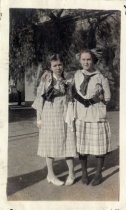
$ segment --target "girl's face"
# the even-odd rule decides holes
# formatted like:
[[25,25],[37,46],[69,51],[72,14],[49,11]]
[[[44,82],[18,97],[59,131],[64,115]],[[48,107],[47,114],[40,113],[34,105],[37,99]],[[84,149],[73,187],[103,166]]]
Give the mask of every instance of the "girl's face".
[[82,54],[81,52],[80,58],[80,62],[84,70],[91,71],[93,71],[93,64],[94,66],[91,54],[87,52],[83,52]]
[[52,60],[51,63],[51,69],[56,76],[58,77],[62,75],[63,69],[63,63],[59,60]]

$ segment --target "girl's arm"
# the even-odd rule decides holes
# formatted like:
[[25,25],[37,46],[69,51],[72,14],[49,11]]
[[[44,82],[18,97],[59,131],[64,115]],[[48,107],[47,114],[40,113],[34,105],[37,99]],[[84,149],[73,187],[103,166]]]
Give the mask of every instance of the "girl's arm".
[[72,94],[74,98],[86,107],[90,107],[89,106],[94,104],[100,102],[100,99],[98,94],[97,94],[93,97],[89,99],[85,99],[80,95],[79,95],[76,90],[75,83],[72,88],[72,93],[74,94]]
[[103,78],[102,84],[104,92],[104,99],[105,103],[108,103],[109,102],[111,98],[111,94],[108,80],[107,78]]
[[45,83],[41,80],[40,84],[37,89],[37,95],[32,105],[33,108],[40,112],[42,112],[43,106],[43,102],[44,104],[43,98],[41,96],[44,92],[45,87]]
[[41,116],[44,103],[44,100],[41,95],[44,91],[45,87],[44,89],[45,84],[44,86],[44,81],[41,80],[40,84],[37,89],[37,95],[32,105],[32,107],[36,110],[37,120],[37,127],[40,128],[41,126]]
[[[89,106],[94,104],[100,102],[101,98],[100,100],[99,94],[96,93],[93,97],[89,99],[85,99],[78,93],[76,88],[77,86],[75,85],[76,83],[77,80],[78,82],[78,71],[77,71],[74,76],[74,80],[72,81],[74,81],[72,85],[72,97],[78,101],[86,107],[90,107]],[[78,88],[79,88],[79,84],[77,82],[78,86]]]

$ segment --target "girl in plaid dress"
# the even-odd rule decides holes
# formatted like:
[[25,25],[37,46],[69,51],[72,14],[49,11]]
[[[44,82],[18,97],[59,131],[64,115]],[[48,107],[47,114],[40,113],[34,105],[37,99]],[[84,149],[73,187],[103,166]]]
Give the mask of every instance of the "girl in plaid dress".
[[65,158],[68,166],[69,172],[65,185],[69,185],[73,184],[75,178],[74,173],[73,161],[73,157],[76,156],[76,147],[74,135],[74,132],[69,129],[66,125],[65,121],[67,106],[67,85],[65,80],[63,76],[63,63],[60,55],[56,54],[50,58],[50,67],[51,71],[46,72],[42,77],[40,84],[37,90],[37,96],[32,106],[33,108],[37,110],[37,125],[39,128],[39,137],[38,154],[42,157],[46,157],[46,161],[48,172],[47,181],[52,183],[55,185],[59,186],[64,184],[64,182],[57,178],[54,172],[53,166],[54,158]]
[[[76,101],[75,106],[76,129],[77,145],[77,152],[79,153],[79,157],[82,167],[82,171],[83,173],[82,178],[82,182],[88,185],[89,181],[87,170],[87,159],[88,155],[95,155],[97,159],[96,173],[93,180],[92,185],[94,186],[100,184],[102,180],[102,169],[104,161],[105,156],[110,150],[110,130],[109,123],[106,117],[106,105],[110,99],[110,91],[108,81],[98,70],[95,70],[94,65],[97,59],[95,55],[89,50],[84,50],[80,52],[79,58],[83,69],[81,70],[77,70],[74,76],[75,89],[74,89]],[[81,97],[85,100],[81,104],[79,100],[77,99]],[[96,100],[96,96],[98,96],[99,100]]]

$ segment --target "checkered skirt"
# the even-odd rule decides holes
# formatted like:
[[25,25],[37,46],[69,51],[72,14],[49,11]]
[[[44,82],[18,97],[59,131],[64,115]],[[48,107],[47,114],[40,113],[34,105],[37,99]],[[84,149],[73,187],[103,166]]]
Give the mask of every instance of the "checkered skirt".
[[77,119],[76,122],[76,128],[77,146],[77,152],[81,154],[101,155],[105,154],[110,151],[111,151],[111,145],[110,138],[111,136],[109,123],[108,121],[102,122],[85,122]]
[[68,128],[67,127],[64,118],[66,111],[66,98],[67,97],[63,96],[61,97],[57,97],[55,98],[53,103],[48,101],[45,101],[42,113],[42,123],[39,135],[38,154],[39,156],[44,157],[72,157],[76,156],[76,151],[75,134]]

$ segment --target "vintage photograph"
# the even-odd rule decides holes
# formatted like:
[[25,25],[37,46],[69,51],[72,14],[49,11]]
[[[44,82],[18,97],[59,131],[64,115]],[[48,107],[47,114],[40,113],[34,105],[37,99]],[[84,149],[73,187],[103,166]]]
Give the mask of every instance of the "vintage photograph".
[[119,169],[119,122],[120,100],[120,47],[121,25],[121,10],[79,9],[51,9],[9,8],[9,71],[8,76],[9,80],[8,101],[9,118],[8,127],[8,172],[6,192],[8,201],[119,201],[120,188]]

